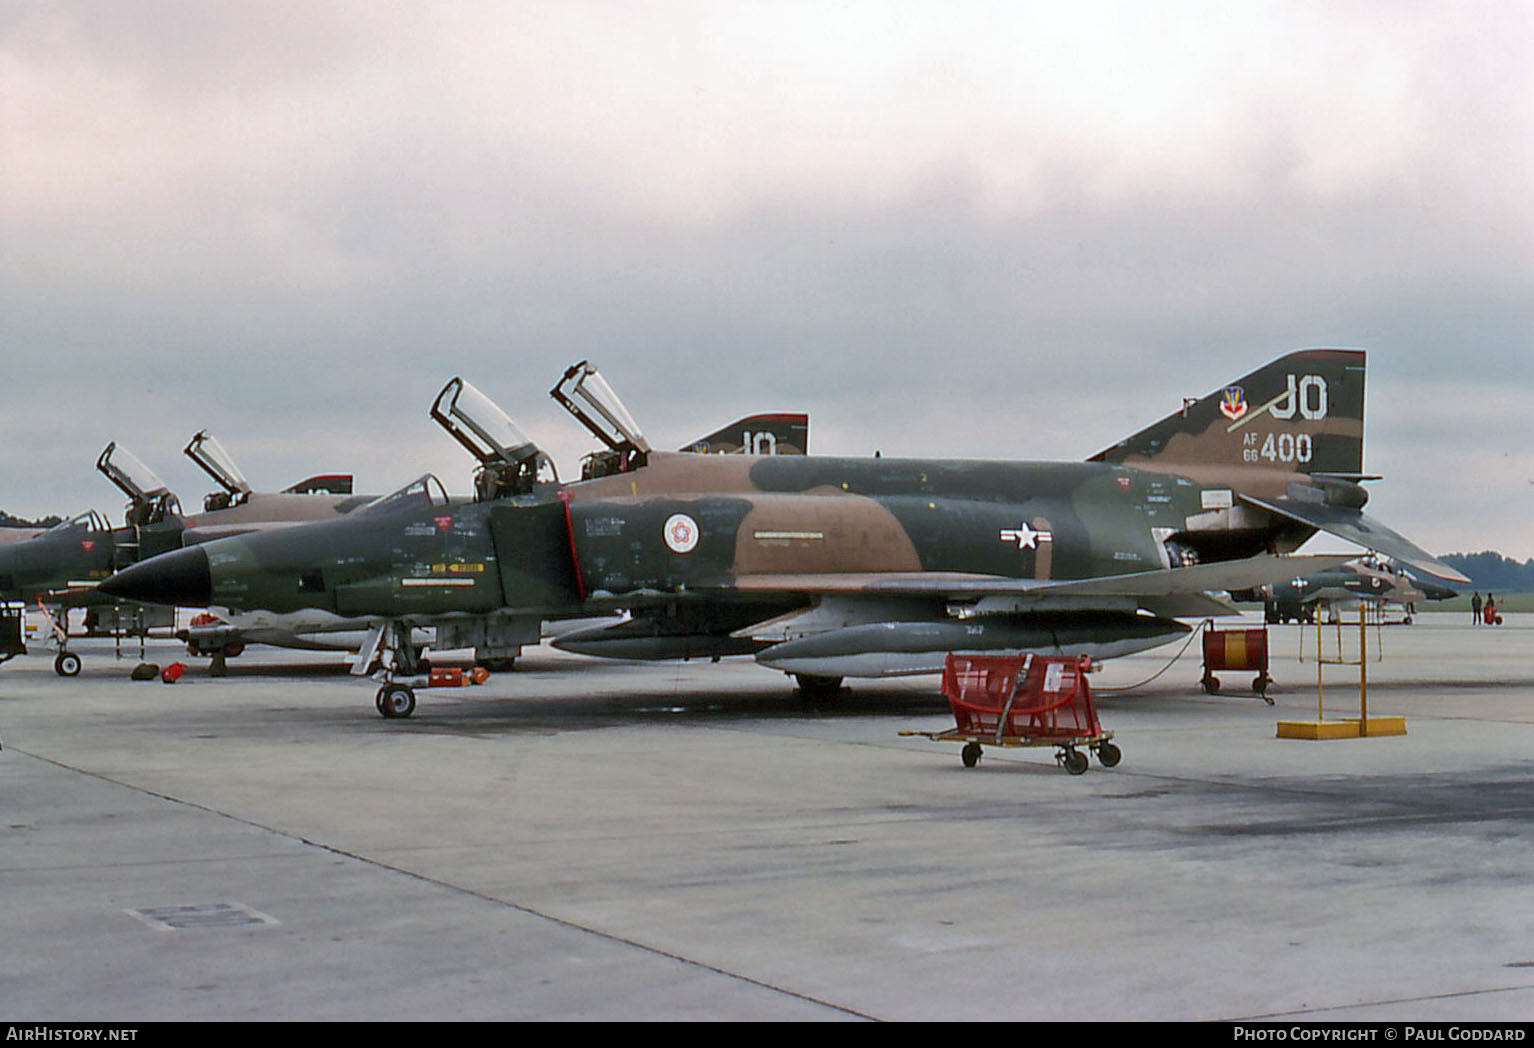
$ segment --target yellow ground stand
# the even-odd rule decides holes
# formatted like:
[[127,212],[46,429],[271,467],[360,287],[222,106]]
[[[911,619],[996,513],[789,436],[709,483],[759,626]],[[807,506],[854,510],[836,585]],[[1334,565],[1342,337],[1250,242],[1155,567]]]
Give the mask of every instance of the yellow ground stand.
[[1276,737],[1321,740],[1399,735],[1407,734],[1404,716],[1376,716],[1364,721],[1357,718],[1350,718],[1332,721],[1278,721]]
[[1276,737],[1312,740],[1324,740],[1406,735],[1405,716],[1369,716],[1367,706],[1367,624],[1368,602],[1361,602],[1359,622],[1360,632],[1360,648],[1357,663],[1360,672],[1359,717],[1324,720],[1322,709],[1322,666],[1330,661],[1335,664],[1353,664],[1342,657],[1340,631],[1338,639],[1338,658],[1329,660],[1323,656],[1322,639],[1322,609],[1318,607],[1316,612],[1317,636],[1316,656],[1317,668],[1317,719],[1313,721],[1278,721]]

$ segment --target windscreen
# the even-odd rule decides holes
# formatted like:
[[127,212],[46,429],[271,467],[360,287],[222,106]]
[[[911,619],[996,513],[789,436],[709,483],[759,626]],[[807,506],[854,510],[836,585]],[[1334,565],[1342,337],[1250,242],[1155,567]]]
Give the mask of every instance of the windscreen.
[[56,525],[44,532],[49,535],[76,532],[101,531],[107,530],[106,520],[96,511],[86,511]]
[[370,514],[394,513],[408,510],[425,509],[447,506],[449,500],[444,487],[435,475],[427,473],[396,491],[372,501],[355,512]]

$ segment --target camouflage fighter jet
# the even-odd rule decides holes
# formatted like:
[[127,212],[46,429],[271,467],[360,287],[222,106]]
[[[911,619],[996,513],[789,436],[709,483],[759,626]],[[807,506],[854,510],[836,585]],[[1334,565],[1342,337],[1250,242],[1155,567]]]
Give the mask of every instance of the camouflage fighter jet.
[[[301,649],[356,652],[367,647],[368,619],[353,617],[273,617],[257,611],[248,613],[202,614],[177,633],[194,654],[236,654],[247,642]],[[513,424],[475,387],[455,378],[439,395],[430,414],[480,462],[474,485],[480,499],[492,499],[508,482],[505,462],[461,418],[478,417],[493,432]],[[737,454],[754,447],[766,454],[804,454],[808,444],[809,418],[803,414],[770,413],[747,416],[687,445],[681,451],[699,454]],[[248,486],[218,445],[203,432],[186,449],[226,490],[208,497],[209,523],[189,522],[188,536],[204,542],[220,529],[232,534],[278,526],[260,515],[232,518],[231,513],[249,505],[259,513],[261,504],[251,506]],[[593,366],[583,362],[570,370],[555,388],[556,398],[608,446],[587,456],[582,464],[583,474],[599,474],[613,467],[614,456],[624,454],[612,425],[587,397],[588,387],[622,406]],[[493,670],[510,669],[521,646],[500,644],[481,633],[464,636],[449,629],[440,632],[436,648],[474,646],[477,660]],[[615,621],[608,615],[564,624],[567,629]],[[392,497],[375,501],[387,512],[398,503]],[[312,478],[301,486],[314,487],[331,478]],[[620,424],[638,430],[623,411]],[[409,642],[414,649],[422,646],[419,634]],[[562,390],[573,383],[575,393],[567,396]],[[366,651],[360,657],[366,664],[374,656]],[[552,470],[552,466],[540,460],[537,468]]]
[[255,492],[218,440],[206,429],[197,433],[182,451],[222,488],[204,497],[203,516],[188,516],[183,520],[185,544],[242,532],[288,526],[295,522],[321,520],[345,514],[372,501],[377,496],[353,494],[353,477],[348,474],[322,474],[307,478],[279,492]]
[[1366,557],[1335,568],[1281,582],[1230,593],[1233,600],[1263,602],[1266,621],[1271,624],[1314,621],[1318,607],[1325,606],[1333,611],[1365,602],[1378,606],[1395,605],[1403,610],[1402,624],[1411,625],[1418,600],[1445,600],[1458,596],[1458,590],[1416,578],[1408,571],[1386,560]]
[[[185,451],[227,489],[206,499],[206,512],[197,517],[184,516],[178,499],[151,469],[125,448],[110,442],[97,461],[97,469],[128,498],[124,527],[114,527],[97,511],[84,512],[26,541],[0,546],[0,600],[37,604],[49,617],[48,637],[55,654],[55,671],[66,677],[79,673],[79,656],[68,650],[68,619],[71,609],[85,607],[87,631],[96,632],[170,624],[170,615],[139,606],[123,610],[116,599],[98,592],[95,586],[112,573],[140,560],[207,537],[337,517],[371,500],[320,489],[318,477],[279,494],[253,492],[218,443],[205,430],[195,436]],[[297,494],[303,484],[320,491],[316,494]],[[236,497],[231,482],[243,486]]]
[[29,540],[0,548],[0,600],[36,604],[48,618],[48,641],[55,653],[54,670],[64,677],[79,673],[80,657],[68,649],[68,619],[71,609],[85,607],[88,616],[111,612],[119,602],[94,590],[98,582],[139,558],[179,547],[179,505],[162,481],[128,450],[111,442],[97,460],[97,468],[130,498],[124,526],[116,529],[98,512],[87,510]]
[[1232,610],[1210,592],[1266,584],[1353,559],[1284,557],[1321,529],[1451,580],[1462,576],[1363,512],[1364,352],[1315,348],[1281,357],[1081,463],[692,455],[652,452],[618,405],[601,412],[611,453],[578,484],[549,479],[542,454],[505,415],[486,421],[471,411],[445,411],[475,441],[493,481],[480,485],[477,502],[452,502],[433,477],[423,477],[360,516],[283,532],[233,537],[149,559],[109,579],[101,588],[123,598],[253,610],[275,618],[365,617],[374,622],[375,646],[394,668],[375,697],[383,716],[408,716],[415,707],[408,628],[435,624],[440,646],[533,644],[544,622],[621,611],[629,618],[560,636],[559,647],[595,655],[658,659],[744,655],[795,676],[806,692],[838,690],[843,677],[936,672],[948,652],[1060,652],[1103,658],[1144,650],[1186,634],[1181,618]]

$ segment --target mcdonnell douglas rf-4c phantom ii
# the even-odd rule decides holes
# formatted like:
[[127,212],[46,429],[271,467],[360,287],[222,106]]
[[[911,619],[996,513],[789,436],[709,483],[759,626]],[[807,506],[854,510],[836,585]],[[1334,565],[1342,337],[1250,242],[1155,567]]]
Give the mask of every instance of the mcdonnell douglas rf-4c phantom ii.
[[[453,502],[433,477],[423,477],[368,514],[283,532],[232,537],[144,561],[102,584],[105,592],[139,600],[258,611],[276,618],[359,616],[373,621],[376,646],[400,678],[416,672],[408,628],[435,624],[439,647],[535,643],[543,622],[623,611],[627,617],[560,635],[557,645],[573,651],[635,660],[752,655],[759,663],[794,675],[806,692],[839,688],[843,677],[936,672],[949,652],[1042,652],[1111,657],[1155,647],[1190,631],[1179,619],[1232,610],[1216,592],[1280,581],[1355,557],[1285,557],[1320,529],[1451,580],[1458,573],[1363,513],[1362,463],[1365,355],[1358,350],[1318,349],[1290,353],[1080,463],[1056,463],[671,454],[652,451],[617,402],[575,384],[593,410],[583,418],[610,448],[578,483],[558,484],[541,452],[490,402],[444,390],[433,412],[483,463],[475,502]],[[384,716],[408,716],[416,702],[409,684],[390,676],[376,694]]]
[[124,526],[115,528],[97,511],[84,512],[31,539],[0,547],[0,600],[35,602],[53,619],[47,636],[55,652],[55,671],[66,677],[79,673],[79,656],[68,650],[68,615],[71,608],[87,608],[87,629],[124,627],[130,619],[134,629],[157,624],[142,608],[123,613],[114,599],[94,589],[101,580],[136,561],[207,538],[333,518],[370,501],[370,496],[351,496],[349,476],[332,475],[311,478],[280,493],[254,492],[217,441],[205,431],[196,435],[184,451],[225,489],[206,497],[204,513],[194,517],[184,516],[178,499],[151,469],[125,448],[110,442],[97,461],[97,467],[128,499]]
[[[35,603],[50,617],[48,636],[58,674],[71,677],[81,671],[80,657],[68,648],[69,611],[86,608],[86,630],[137,630],[171,623],[172,609],[125,605],[97,589],[98,582],[144,558],[211,539],[334,519],[379,501],[374,495],[353,495],[350,474],[320,474],[278,492],[256,491],[214,435],[203,429],[182,450],[219,486],[204,498],[201,513],[188,514],[166,484],[128,449],[111,442],[97,459],[97,467],[128,499],[124,525],[113,528],[103,515],[91,510],[17,542],[0,544],[0,601]],[[207,615],[178,632],[194,655],[231,656],[249,642],[315,649],[355,649],[356,643],[334,630],[308,631],[242,625]],[[748,446],[801,455],[808,439],[808,419],[801,415],[756,415],[743,418],[694,443],[689,449],[739,450]],[[365,633],[367,621],[358,619],[343,628]]]

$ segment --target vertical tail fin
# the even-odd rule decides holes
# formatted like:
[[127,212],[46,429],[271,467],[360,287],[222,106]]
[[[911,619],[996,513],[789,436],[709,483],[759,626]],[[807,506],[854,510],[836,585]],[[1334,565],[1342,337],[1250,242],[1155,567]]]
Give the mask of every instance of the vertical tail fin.
[[708,453],[785,454],[803,455],[808,453],[809,418],[805,413],[769,413],[750,416],[731,423],[718,431],[695,441],[680,449],[685,452]]
[[1093,456],[1090,460],[1162,470],[1188,466],[1247,467],[1353,479],[1362,476],[1365,352],[1351,349],[1309,349],[1288,354],[1220,388],[1167,417]]

